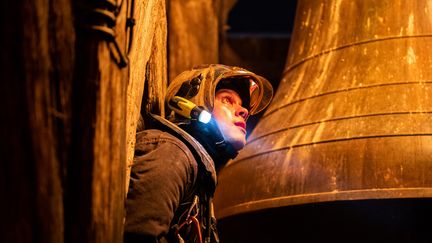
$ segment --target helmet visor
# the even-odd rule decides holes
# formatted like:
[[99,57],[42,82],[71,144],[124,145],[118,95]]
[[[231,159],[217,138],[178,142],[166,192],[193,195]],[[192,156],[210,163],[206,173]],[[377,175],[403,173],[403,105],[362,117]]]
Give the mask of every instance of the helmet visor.
[[249,104],[244,106],[249,109],[249,114],[253,115],[265,109],[270,102],[273,96],[273,89],[270,83],[264,78],[258,75],[246,71],[238,70],[234,70],[236,71],[224,73],[216,82],[214,87],[216,92],[216,87],[219,82],[223,80],[232,80],[232,82],[238,82],[238,80],[244,80],[248,81],[248,87],[247,87],[249,94]]

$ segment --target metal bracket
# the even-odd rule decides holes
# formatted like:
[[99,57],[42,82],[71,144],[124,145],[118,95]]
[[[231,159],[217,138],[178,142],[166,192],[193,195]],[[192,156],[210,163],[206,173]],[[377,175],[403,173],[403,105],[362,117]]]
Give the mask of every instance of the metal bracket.
[[85,30],[90,31],[99,35],[115,48],[110,48],[111,55],[121,69],[128,65],[128,58],[127,54],[130,52],[133,35],[133,27],[135,24],[135,19],[133,18],[134,4],[134,0],[128,0],[132,2],[130,8],[126,22],[126,28],[129,29],[129,43],[126,51],[122,51],[116,37],[115,29],[117,17],[120,12],[124,0],[119,3],[113,0],[101,0],[83,4],[79,4],[78,8],[80,11],[79,25],[78,26]]

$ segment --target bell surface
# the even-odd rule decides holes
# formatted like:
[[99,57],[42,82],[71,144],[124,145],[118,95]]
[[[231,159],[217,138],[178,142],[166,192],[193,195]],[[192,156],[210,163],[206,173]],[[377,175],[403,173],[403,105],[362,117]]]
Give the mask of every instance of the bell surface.
[[[235,160],[231,162],[221,171],[215,198],[216,215],[221,223],[222,234],[236,234],[231,226],[247,224],[256,225],[242,231],[252,235],[251,239],[258,239],[260,224],[274,225],[266,228],[280,229],[276,224],[283,218],[290,220],[290,215],[302,219],[299,209],[307,219],[316,220],[317,208],[339,212],[325,214],[329,221],[332,215],[345,215],[339,210],[364,203],[360,208],[371,208],[370,214],[380,212],[388,218],[410,205],[426,208],[424,202],[432,198],[432,1],[422,0],[415,1],[397,0],[299,0],[297,6],[296,20],[283,77],[273,100],[251,135],[246,146]],[[243,242],[238,236],[236,241],[225,242]]]

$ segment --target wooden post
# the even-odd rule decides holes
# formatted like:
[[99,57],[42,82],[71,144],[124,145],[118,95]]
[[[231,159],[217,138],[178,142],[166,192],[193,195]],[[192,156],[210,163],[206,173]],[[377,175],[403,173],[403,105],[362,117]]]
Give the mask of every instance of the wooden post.
[[0,201],[0,215],[2,219],[0,242],[26,242],[59,243],[63,242],[64,223],[62,179],[64,160],[67,156],[67,148],[69,139],[70,93],[74,56],[74,31],[71,14],[70,0],[38,1],[9,1],[2,3],[1,26],[2,35],[1,70],[2,80],[0,84],[1,95],[0,102],[3,112],[0,121],[1,138],[0,153],[2,163],[0,163],[0,193],[3,197]]
[[[65,196],[66,222],[65,242],[121,242],[124,214],[124,173],[126,162],[126,92],[128,77],[128,67],[121,68],[112,56],[120,54],[115,51],[114,44],[98,33],[88,31],[82,26],[87,24],[88,18],[79,19],[85,9],[79,8],[82,4],[86,4],[86,1],[78,1],[75,6],[75,12],[77,25],[75,73],[72,94],[72,135],[70,160],[68,161],[67,192]],[[125,44],[126,3],[120,10],[114,29],[116,34],[115,38],[120,48],[120,52],[126,53]]]
[[[0,242],[31,242],[52,243],[75,242],[122,242],[124,216],[125,174],[127,157],[132,158],[136,124],[141,106],[144,84],[148,83],[147,96],[144,106],[163,115],[163,93],[166,87],[166,9],[164,0],[135,2],[135,17],[136,23],[128,67],[120,68],[112,57],[113,44],[97,34],[83,31],[80,6],[87,1],[76,1],[73,7],[69,0],[43,1],[20,1],[2,3],[2,7],[7,10],[1,16],[2,44],[3,48],[0,55],[2,60],[1,71],[2,77],[0,103],[4,110],[0,125],[2,141],[0,148],[1,163],[0,168],[0,192],[2,196],[0,214],[3,223],[0,229]],[[126,52],[126,9],[132,1],[125,1],[117,18],[115,27],[116,39],[122,52]]]
[[221,0],[214,0],[210,1],[204,0],[170,0],[168,8],[168,37],[169,35],[168,48],[169,55],[168,59],[169,71],[169,80],[171,80],[180,73],[185,70],[201,64],[219,63],[219,24],[221,4]]
[[146,112],[151,112],[162,115],[164,114],[164,96],[167,84],[167,22],[165,0],[150,0],[140,4],[136,3],[134,14],[136,24],[134,31],[132,46],[129,57],[130,63],[130,72],[129,83],[127,89],[127,114],[126,118],[127,166],[125,184],[126,192],[129,184],[129,177],[130,171],[133,161],[137,123],[141,114],[145,115]]

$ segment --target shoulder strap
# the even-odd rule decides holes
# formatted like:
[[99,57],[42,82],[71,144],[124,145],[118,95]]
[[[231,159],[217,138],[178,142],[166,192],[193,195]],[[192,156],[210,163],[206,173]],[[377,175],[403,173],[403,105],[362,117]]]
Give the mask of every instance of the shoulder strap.
[[187,146],[190,147],[193,154],[198,163],[200,162],[204,167],[206,172],[211,178],[215,187],[217,182],[216,171],[215,165],[211,157],[199,142],[189,134],[175,124],[165,119],[160,116],[153,114],[151,114],[152,117],[163,125],[168,128],[173,132],[181,137],[185,141]]
[[[204,168],[206,174],[211,180],[212,187],[210,190],[214,191],[217,181],[216,171],[214,162],[210,156],[198,141],[197,141],[190,135],[182,129],[175,124],[167,120],[160,116],[154,114],[150,114],[153,118],[166,128],[167,128],[178,137],[181,138],[190,149],[197,162],[200,163],[199,166]],[[127,196],[131,170],[132,164],[129,164],[126,169],[126,190],[125,197]]]

